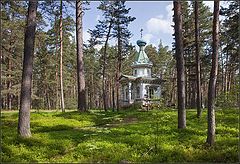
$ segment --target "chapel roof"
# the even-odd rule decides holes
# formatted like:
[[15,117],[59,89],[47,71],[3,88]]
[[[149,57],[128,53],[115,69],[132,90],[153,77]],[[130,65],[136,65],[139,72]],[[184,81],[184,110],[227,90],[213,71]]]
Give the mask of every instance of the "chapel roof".
[[152,66],[152,63],[149,59],[147,55],[144,50],[144,45],[145,47],[146,43],[145,41],[141,39],[142,40],[138,40],[137,43],[138,47],[139,45],[139,52],[136,54],[135,59],[132,66],[134,67],[136,66],[140,66],[142,65],[147,66]]
[[165,81],[166,80],[164,80],[160,78],[144,77],[138,77],[127,75],[122,74],[119,79],[121,79],[119,80],[123,82],[126,81],[138,82],[142,81],[140,82],[145,82],[153,84],[159,84]]

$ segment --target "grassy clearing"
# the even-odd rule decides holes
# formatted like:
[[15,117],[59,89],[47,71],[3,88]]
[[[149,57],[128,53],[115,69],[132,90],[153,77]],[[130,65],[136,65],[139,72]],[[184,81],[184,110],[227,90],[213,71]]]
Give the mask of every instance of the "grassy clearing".
[[216,113],[216,121],[217,125],[216,132],[216,143],[214,147],[210,148],[205,144],[207,129],[206,111],[204,111],[201,119],[196,119],[196,111],[192,110],[187,111],[187,130],[177,130],[177,111],[173,110],[155,110],[147,112],[142,112],[131,110],[117,113],[109,112],[96,112],[80,113],[71,111],[66,113],[56,112],[35,112],[31,113],[31,126],[32,138],[28,139],[24,139],[17,137],[17,121],[18,113],[2,113],[2,162],[91,162],[95,163],[100,162],[107,162],[116,163],[121,161],[138,162],[234,162],[238,162],[238,115],[236,109],[229,109],[225,110],[218,110]]

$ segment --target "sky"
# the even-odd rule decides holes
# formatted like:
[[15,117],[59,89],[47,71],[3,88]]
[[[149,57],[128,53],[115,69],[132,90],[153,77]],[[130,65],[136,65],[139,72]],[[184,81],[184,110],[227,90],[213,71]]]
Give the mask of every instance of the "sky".
[[[172,26],[173,24],[172,20],[173,12],[173,1],[126,1],[126,7],[131,8],[129,15],[136,17],[134,21],[130,23],[129,28],[133,35],[129,42],[136,46],[136,41],[141,38],[140,29],[143,29],[143,39],[149,44],[156,46],[160,43],[160,39],[165,47],[166,46],[172,47],[173,37],[172,35],[174,31]],[[102,12],[96,9],[100,2],[98,1],[91,1],[89,6],[90,10],[85,11],[83,19],[83,39],[86,44],[90,36],[87,31],[94,28],[100,18],[101,21],[102,16]],[[214,7],[213,1],[204,1],[205,4],[210,7],[210,10],[213,11],[213,5]],[[226,6],[227,2],[221,1],[219,5]],[[114,44],[114,40],[109,43]],[[96,47],[100,48],[101,46]]]

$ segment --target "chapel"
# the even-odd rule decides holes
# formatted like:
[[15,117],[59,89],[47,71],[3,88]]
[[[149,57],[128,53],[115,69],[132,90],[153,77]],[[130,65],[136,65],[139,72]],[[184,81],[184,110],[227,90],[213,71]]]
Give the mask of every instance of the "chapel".
[[132,68],[132,75],[126,75],[122,74],[120,77],[121,90],[120,93],[121,93],[120,98],[120,104],[122,107],[131,105],[132,104],[140,104],[145,103],[146,99],[151,103],[158,103],[160,99],[161,95],[161,86],[163,82],[163,80],[159,77],[152,77],[152,74],[151,69],[153,65],[144,50],[146,43],[144,40],[141,39],[137,41],[137,45],[139,46],[139,52],[136,54],[135,59],[131,66]]

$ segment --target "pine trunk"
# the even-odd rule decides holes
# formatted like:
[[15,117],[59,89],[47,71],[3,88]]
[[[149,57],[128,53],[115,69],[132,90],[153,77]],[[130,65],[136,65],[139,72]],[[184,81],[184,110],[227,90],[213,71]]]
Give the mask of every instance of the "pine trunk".
[[218,36],[219,30],[219,0],[215,0],[214,3],[214,8],[213,27],[213,44],[212,65],[210,77],[208,93],[208,127],[207,142],[209,145],[213,145],[215,141],[215,111],[214,107],[215,101],[216,85],[216,81],[218,72],[218,54],[219,38],[219,34]]
[[102,83],[103,87],[102,85],[103,93],[103,103],[104,111],[107,111],[107,107],[106,92],[106,63],[107,47],[108,41],[109,39],[112,26],[112,25],[111,21],[108,28],[108,32],[106,36],[106,40],[104,46],[103,61],[103,85]]
[[32,78],[33,66],[34,46],[35,35],[36,25],[37,2],[36,0],[30,0],[29,3],[28,11],[26,29],[25,31],[24,48],[23,71],[22,74],[21,94],[20,103],[19,117],[18,124],[18,134],[22,137],[29,137],[31,136],[30,125],[30,118],[31,98]]
[[60,2],[60,82],[61,98],[61,106],[62,112],[65,112],[65,107],[64,96],[63,81],[63,35],[62,20],[63,19],[62,16],[62,0]]
[[198,4],[199,6],[199,2],[196,0],[195,3],[195,38],[196,54],[196,74],[197,78],[196,82],[197,94],[196,105],[197,103],[197,117],[200,118],[201,116],[201,83],[200,79],[201,80],[200,63],[199,45],[199,22],[198,24],[199,16],[199,9]]
[[117,66],[116,81],[116,95],[117,95],[116,97],[117,101],[116,99],[117,103],[116,101],[117,109],[118,112],[120,107],[119,101],[119,97],[120,93],[119,95],[120,84],[119,77],[120,79],[121,66],[122,50],[121,45],[122,47],[121,42],[121,33],[119,25],[118,26],[118,39],[117,37],[118,41],[118,51],[117,62]]
[[184,66],[183,47],[182,27],[182,20],[181,5],[180,1],[175,1],[173,2],[174,6],[174,20],[175,24],[174,28],[175,30],[176,50],[177,77],[177,81],[178,105],[178,128],[181,129],[186,128],[186,119],[185,100],[185,85]]
[[[3,86],[2,83],[2,74],[3,76],[2,71],[2,67],[3,59],[2,48],[0,48],[0,87],[1,85],[0,90],[0,109],[2,112],[3,105],[2,90],[3,89],[2,86]],[[2,30],[0,30],[0,39],[2,42]],[[0,20],[0,27],[2,27],[2,19],[1,18]],[[0,3],[0,10],[2,11],[2,3]],[[2,18],[2,13],[1,11],[0,13],[0,17]]]
[[77,69],[78,93],[78,110],[81,111],[86,111],[86,99],[85,83],[84,70],[83,51],[83,39],[82,20],[83,15],[82,6],[82,1],[78,0],[76,2],[76,23],[77,47]]
[[114,81],[114,77],[112,80],[112,110],[114,113],[115,107],[115,91],[114,93],[115,88],[114,85],[115,87]]
[[[11,78],[12,78],[11,74],[12,68],[12,63],[10,57],[8,60],[8,82],[7,87],[8,91],[7,98],[8,102],[7,100],[8,105],[8,109],[11,110],[12,108],[12,93],[11,95],[12,82]],[[11,52],[11,49],[12,48],[10,48],[10,50],[9,52]],[[10,47],[11,47],[13,46],[10,44]]]
[[56,81],[56,89],[55,87],[56,93],[56,108],[58,111],[59,105],[58,107],[59,102],[58,104],[59,100],[58,102],[59,96],[59,87],[58,89],[59,83],[59,76],[58,78],[59,65],[58,50],[58,35],[57,20],[57,16],[55,16],[55,33],[56,37],[55,40],[56,38],[55,43],[55,48],[56,64],[56,71],[55,75]]

